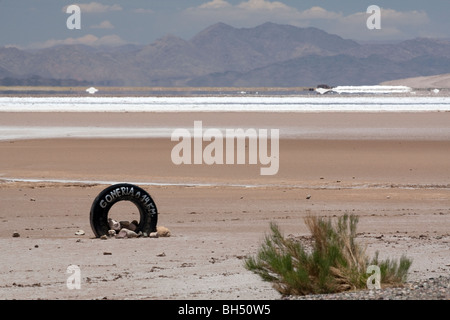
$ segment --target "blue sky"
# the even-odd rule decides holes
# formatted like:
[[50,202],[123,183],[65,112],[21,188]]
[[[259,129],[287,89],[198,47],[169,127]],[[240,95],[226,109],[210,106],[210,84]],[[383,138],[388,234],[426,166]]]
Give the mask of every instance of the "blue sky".
[[[342,37],[363,41],[385,41],[411,39],[417,37],[450,38],[450,0],[407,1],[357,0],[340,1],[284,0],[275,1],[263,0],[138,0],[103,0],[87,1],[65,0],[0,0],[0,46],[15,46],[23,48],[41,48],[59,44],[81,43],[92,45],[119,45],[128,43],[148,44],[168,34],[175,35],[187,40],[203,29],[214,23],[223,22],[239,28],[256,26],[267,21],[304,27],[313,26]],[[69,30],[65,24],[70,15],[66,13],[66,6],[77,4],[81,10],[81,30]],[[371,4],[381,7],[381,30],[369,30],[365,24],[370,15],[366,11]]]

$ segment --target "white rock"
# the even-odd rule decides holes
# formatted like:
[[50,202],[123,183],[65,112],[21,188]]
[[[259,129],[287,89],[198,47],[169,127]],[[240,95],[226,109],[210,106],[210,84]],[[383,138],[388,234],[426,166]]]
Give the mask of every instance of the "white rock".
[[94,94],[99,91],[97,90],[99,89],[93,88],[95,87],[91,87],[87,89],[86,88],[86,92],[88,92],[90,94]]
[[324,94],[333,90],[329,89],[321,88],[317,88],[314,90],[320,94]]
[[75,231],[75,235],[85,235],[85,232],[84,231],[80,229],[80,231],[79,229],[76,233]]
[[120,231],[121,227],[119,222],[110,218],[108,218],[108,224],[110,228],[111,229],[116,231]]
[[135,232],[125,228],[122,228],[116,236],[116,238],[136,238],[138,236]]

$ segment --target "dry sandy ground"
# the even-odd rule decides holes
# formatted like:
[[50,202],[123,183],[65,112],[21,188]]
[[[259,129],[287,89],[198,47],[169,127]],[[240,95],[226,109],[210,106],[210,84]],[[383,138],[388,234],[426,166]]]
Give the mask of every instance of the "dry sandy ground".
[[450,74],[441,74],[439,75],[427,76],[410,78],[388,81],[381,83],[383,85],[401,85],[408,86],[414,88],[424,88],[422,89],[429,88],[433,89],[436,88],[440,89],[443,88],[450,88]]
[[[276,299],[281,297],[272,287],[244,268],[244,257],[255,254],[272,220],[277,222],[286,235],[309,235],[303,219],[308,213],[332,218],[349,212],[360,216],[358,241],[366,245],[369,256],[379,249],[381,258],[390,257],[395,259],[404,254],[413,259],[410,280],[433,277],[450,272],[450,140],[435,132],[433,128],[445,128],[450,122],[450,113],[368,114],[240,114],[75,114],[17,114],[3,113],[0,119],[0,125],[144,126],[160,125],[192,127],[194,120],[202,120],[210,125],[277,128],[302,126],[327,130],[352,127],[356,130],[353,136],[308,137],[280,140],[280,170],[276,176],[259,176],[260,165],[174,165],[169,157],[175,143],[168,138],[154,139],[61,139],[6,141],[0,142],[0,237],[2,252],[0,260],[0,298],[5,299]],[[151,194],[157,205],[159,213],[158,225],[169,228],[172,236],[165,238],[112,239],[102,240],[94,238],[89,222],[89,213],[94,197],[108,185],[85,183],[89,181],[131,182],[139,184]],[[403,135],[381,139],[375,135],[363,137],[357,133],[362,128],[404,128]],[[110,214],[122,221],[138,218],[137,210],[130,203],[122,202],[114,206]],[[78,265],[81,273],[81,289],[69,290],[66,285],[69,265]],[[48,180],[43,182],[6,181],[11,178]],[[429,132],[423,139],[417,139],[417,132]],[[86,231],[86,235],[74,235],[80,229]],[[20,233],[20,237],[12,237],[14,230]],[[67,180],[72,182],[50,182],[53,180]],[[167,185],[147,185],[143,183],[158,183]],[[213,186],[189,184],[208,183]]]

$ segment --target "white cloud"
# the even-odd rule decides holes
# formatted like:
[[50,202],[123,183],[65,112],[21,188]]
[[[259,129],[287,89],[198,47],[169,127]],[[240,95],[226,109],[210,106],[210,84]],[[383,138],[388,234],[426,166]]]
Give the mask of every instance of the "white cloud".
[[429,17],[424,11],[398,11],[391,9],[385,9],[381,8],[381,30],[370,30],[366,28],[366,22],[370,15],[365,12],[360,12],[345,16],[339,17],[336,21],[332,21],[327,25],[336,33],[349,38],[354,38],[360,40],[388,40],[415,37],[429,22]]
[[200,9],[221,9],[231,7],[231,3],[230,5],[227,1],[221,0],[212,0],[212,1],[205,3],[199,6]]
[[251,11],[258,10],[288,10],[292,9],[288,6],[280,2],[276,1],[273,2],[264,0],[248,0],[247,2],[243,2],[237,5],[237,7],[246,10],[253,10]]
[[390,9],[382,9],[381,14],[382,20],[386,20],[389,24],[401,26],[420,26],[424,24],[429,23],[429,18],[425,11],[418,11],[414,10],[414,11],[401,12]]
[[33,49],[39,49],[46,48],[58,45],[77,45],[79,44],[93,46],[116,46],[126,44],[126,42],[117,35],[108,35],[98,38],[97,36],[90,34],[77,38],[70,37],[65,39],[60,40],[56,39],[51,39],[44,42],[36,43],[31,44],[28,48]]
[[285,23],[289,23],[287,20],[291,19],[295,15],[290,7],[280,2],[276,1],[273,2],[264,0],[248,0],[234,5],[224,0],[213,0],[196,7],[187,8],[182,14],[194,23],[212,24],[220,21],[231,24],[235,26],[251,26],[269,21],[273,21],[275,19],[279,21],[285,21]]
[[110,21],[106,20],[100,23],[101,24],[91,26],[90,28],[97,29],[114,29],[114,27]]
[[212,24],[219,21],[227,23],[237,27],[252,27],[267,21],[284,24],[289,24],[300,27],[314,26],[330,33],[338,34],[344,38],[365,39],[374,35],[377,39],[387,39],[411,37],[420,32],[424,26],[429,23],[428,15],[423,11],[397,11],[389,8],[381,9],[381,30],[367,30],[366,21],[370,17],[365,8],[360,12],[346,15],[341,12],[330,11],[318,6],[315,6],[305,10],[299,10],[278,1],[258,0],[246,0],[234,5],[224,0],[212,0],[199,6],[186,9],[182,14],[192,23]]
[[120,36],[116,35],[107,35],[97,39],[99,40],[97,40],[94,44],[94,46],[106,45],[107,46],[113,46],[122,45],[127,43],[129,42],[124,41]]
[[307,20],[316,20],[320,19],[331,20],[338,20],[342,18],[343,17],[342,13],[332,12],[320,7],[316,6],[309,9],[303,11],[299,11],[298,14],[298,19]]
[[[76,5],[80,7],[81,13],[103,13],[113,11],[121,11],[124,9],[119,5],[118,4],[106,5],[101,3],[95,2],[90,2],[92,3],[80,4],[76,3],[73,5]],[[62,8],[65,13],[68,6],[66,6]]]

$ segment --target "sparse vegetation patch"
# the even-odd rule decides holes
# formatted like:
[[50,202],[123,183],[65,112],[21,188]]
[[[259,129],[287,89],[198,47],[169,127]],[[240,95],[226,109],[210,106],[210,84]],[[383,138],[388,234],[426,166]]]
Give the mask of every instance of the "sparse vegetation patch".
[[304,221],[312,235],[313,244],[311,249],[294,239],[284,237],[277,224],[272,222],[270,226],[271,234],[266,236],[256,256],[247,258],[245,262],[245,267],[259,275],[263,280],[272,282],[276,290],[285,295],[299,295],[333,293],[356,290],[367,289],[367,279],[372,275],[366,271],[369,265],[379,266],[381,287],[402,285],[406,281],[407,273],[413,261],[402,255],[399,261],[388,259],[380,261],[378,251],[371,260],[365,253],[365,249],[355,241],[358,216],[344,214],[335,223],[330,219],[325,219],[314,216],[307,216]]

